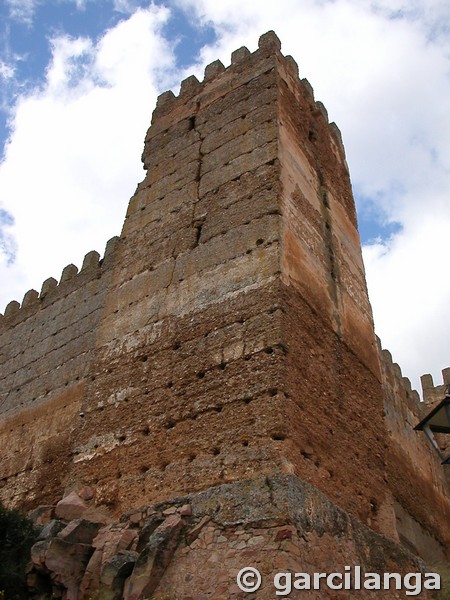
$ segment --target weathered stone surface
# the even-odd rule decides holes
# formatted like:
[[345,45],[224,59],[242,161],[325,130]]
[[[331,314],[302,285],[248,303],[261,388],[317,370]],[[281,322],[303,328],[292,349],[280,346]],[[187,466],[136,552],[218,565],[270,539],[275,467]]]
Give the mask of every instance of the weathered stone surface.
[[31,551],[31,559],[33,564],[38,570],[42,570],[45,565],[45,560],[46,554],[50,541],[51,540],[42,540],[37,542],[32,546]]
[[133,571],[125,584],[124,595],[124,600],[137,600],[143,597],[149,596],[155,591],[164,572],[169,564],[179,542],[183,526],[182,518],[178,515],[174,514],[167,517],[163,523],[158,527],[150,537],[147,544],[139,556],[134,566]]
[[55,505],[51,505],[49,506],[40,506],[35,509],[29,513],[29,517],[38,525],[44,525],[54,518]]
[[67,600],[78,600],[80,584],[87,564],[92,553],[92,547],[87,544],[67,542],[57,537],[52,539],[45,554],[45,567],[50,573],[54,574],[53,579],[57,585],[66,591],[66,596]]
[[104,600],[121,600],[123,597],[123,593],[125,581],[132,572],[139,555],[137,552],[129,551],[121,551],[103,564],[100,580],[99,592]]
[[[354,564],[362,565],[362,572],[396,572],[403,574],[413,572],[422,577],[426,568],[417,558],[385,536],[377,534],[334,504],[321,491],[291,475],[268,478],[264,477],[216,487],[185,498],[178,498],[175,503],[142,507],[140,512],[158,515],[175,508],[154,531],[141,551],[130,549],[139,532],[127,528],[126,514],[120,525],[112,524],[101,529],[93,543],[94,552],[87,566],[83,551],[88,547],[76,543],[61,547],[59,538],[38,542],[33,548],[34,569],[29,574],[29,586],[46,590],[51,580],[54,595],[81,600],[97,597],[103,600],[117,600],[125,598],[163,597],[168,594],[186,598],[192,593],[209,598],[234,598],[238,592],[235,576],[244,564],[258,565],[264,576],[263,584],[257,596],[265,600],[273,599],[273,576],[280,571],[311,573],[315,571],[343,572],[345,565]],[[198,523],[184,535],[182,520],[178,512],[180,503],[192,506],[192,519]],[[384,600],[404,598],[404,593],[393,588],[376,592]],[[358,590],[358,597],[371,599],[372,591]],[[430,598],[425,589],[420,597]],[[82,577],[76,594],[74,586]]]
[[83,487],[77,491],[78,496],[83,500],[86,501],[92,500],[94,497],[95,493],[92,487],[88,486]]
[[60,533],[65,527],[64,523],[56,519],[52,519],[51,521],[47,522],[41,530],[38,536],[38,541],[45,540],[54,537]]
[[149,517],[145,522],[139,534],[139,538],[137,544],[137,551],[141,552],[147,545],[151,536],[159,525],[164,521],[164,517],[159,514],[154,514]]
[[82,519],[77,519],[70,522],[58,535],[59,538],[67,542],[74,543],[91,544],[94,538],[97,534],[102,524]]
[[182,516],[188,516],[188,517],[192,515],[192,507],[189,505],[191,504],[184,504],[176,511]]
[[67,521],[81,517],[88,507],[84,501],[80,498],[76,492],[71,492],[70,494],[58,502],[55,509],[55,513],[58,518],[63,519]]
[[206,516],[203,516],[199,523],[187,532],[186,537],[186,541],[188,545],[192,544],[197,538],[203,528],[211,519],[208,515],[204,515]]
[[[101,585],[101,575],[103,567],[117,555],[130,551],[134,551],[138,535],[137,531],[128,529],[126,525],[116,525],[112,524],[106,526],[99,530],[98,534],[92,543],[94,550],[93,554],[87,566],[80,585],[80,595],[86,597],[93,596],[98,593]],[[103,593],[108,592],[103,585]]]

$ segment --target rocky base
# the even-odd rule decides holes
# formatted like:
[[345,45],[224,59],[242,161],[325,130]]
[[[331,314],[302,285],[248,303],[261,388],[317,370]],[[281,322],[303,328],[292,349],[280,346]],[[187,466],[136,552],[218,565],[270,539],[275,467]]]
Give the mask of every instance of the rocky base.
[[[167,600],[219,600],[244,598],[273,599],[275,594],[274,577],[279,572],[301,573],[338,572],[360,565],[362,573],[425,573],[425,565],[406,550],[389,539],[374,532],[334,505],[316,489],[290,474],[270,478],[262,478],[214,487],[202,492],[126,513],[118,522],[109,522],[106,513],[91,511],[87,502],[74,493],[53,507],[44,507],[35,514],[38,521],[46,521],[39,539],[32,549],[32,564],[28,576],[31,599],[51,597],[65,600],[135,600],[155,598]],[[258,592],[246,593],[240,590],[236,581],[237,572],[248,565],[257,568],[262,576],[262,584]],[[291,591],[290,598],[317,598],[336,597],[323,584],[319,591]],[[379,598],[405,598],[405,590],[376,591]],[[358,598],[373,598],[373,591],[362,589],[357,592]],[[341,590],[338,596],[343,599],[355,597],[355,591]],[[433,597],[422,590],[421,598]]]

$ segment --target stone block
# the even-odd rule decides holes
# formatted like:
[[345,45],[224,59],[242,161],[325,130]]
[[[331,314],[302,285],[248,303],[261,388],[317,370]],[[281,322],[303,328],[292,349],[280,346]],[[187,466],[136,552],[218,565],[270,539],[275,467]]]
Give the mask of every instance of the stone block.
[[54,514],[55,506],[51,505],[46,505],[48,506],[43,505],[38,507],[29,513],[29,517],[38,525],[45,525],[54,518]]
[[42,285],[41,291],[40,294],[40,298],[44,298],[47,294],[51,292],[57,287],[58,283],[53,277],[46,279]]
[[[269,104],[274,116],[276,112],[274,104],[277,97],[277,91],[273,75],[269,74],[264,74],[259,77],[251,81],[237,89],[232,91],[224,98],[217,101],[218,106],[214,110],[214,106],[207,107],[199,113],[196,119],[196,127],[201,133],[204,140],[209,134],[219,135],[220,131],[227,125],[235,121],[237,124],[241,120],[247,119],[253,111],[259,112]],[[255,102],[255,98],[258,98],[258,102]]]
[[62,272],[60,280],[60,284],[71,280],[76,276],[78,272],[78,268],[75,265],[71,264],[65,267]]
[[72,521],[73,519],[77,519],[81,517],[88,507],[84,501],[79,497],[77,493],[73,491],[68,495],[57,503],[55,510],[55,514],[57,517],[66,521]]
[[172,90],[168,90],[159,95],[157,99],[156,107],[157,111],[158,109],[167,108],[167,106],[172,105],[173,101],[175,100],[175,96]]
[[448,367],[444,369],[443,368],[442,372],[443,384],[449,386],[450,384],[450,367]]
[[138,552],[128,551],[122,551],[103,563],[101,573],[99,591],[101,597],[110,600],[121,600],[123,596],[124,583],[131,574],[135,564],[139,556]]
[[259,49],[265,51],[269,53],[276,52],[281,50],[281,42],[277,35],[276,35],[274,31],[269,31],[259,37],[258,45]]
[[19,302],[13,300],[13,301],[9,302],[5,309],[4,317],[8,318],[12,317],[15,315],[19,312],[20,306]]
[[292,73],[295,77],[299,77],[299,68],[297,63],[293,57],[289,55],[285,56],[285,61],[286,63],[289,67]]
[[106,245],[105,250],[102,261],[102,267],[109,267],[113,260],[118,247],[120,243],[120,239],[117,235],[108,240]]
[[63,529],[58,533],[58,537],[66,542],[80,544],[91,544],[98,532],[102,524],[86,520],[87,519],[76,519],[72,521]]
[[[268,121],[275,118],[275,114],[273,108],[269,103],[249,110],[243,119],[241,115],[233,118],[237,111],[235,106],[226,113],[221,113],[222,121],[222,125],[211,131],[208,126],[209,131],[206,133],[201,145],[202,155],[208,155],[215,150],[256,128],[261,127]],[[263,96],[269,97],[273,95],[272,89],[262,91]]]
[[270,142],[261,147],[258,147],[251,151],[235,158],[226,165],[208,172],[201,178],[199,193],[200,197],[212,190],[218,190],[220,186],[231,180],[239,177],[245,173],[253,170],[260,166],[276,159],[277,153],[277,146],[276,142]]
[[232,52],[231,57],[231,63],[233,64],[237,64],[241,63],[251,55],[251,54],[247,47],[244,46]]
[[191,97],[200,91],[202,87],[201,84],[195,76],[196,75],[192,75],[185,79],[181,82],[180,91],[180,98],[186,99]]
[[143,552],[142,551],[148,543],[151,536],[159,525],[164,521],[164,517],[158,513],[149,516],[145,521],[144,525],[140,531],[136,549],[139,552]]
[[72,544],[58,538],[53,538],[50,542],[47,550],[45,554],[45,568],[52,574],[57,575],[58,581],[67,591],[67,600],[77,600],[81,581],[90,557],[93,553],[93,549],[90,545],[82,544]]
[[55,537],[65,528],[65,524],[60,521],[56,519],[51,519],[53,520],[48,521],[41,530],[39,534],[37,539],[38,541],[47,540]]
[[205,67],[204,74],[204,82],[211,80],[215,78],[222,73],[225,69],[224,65],[220,60],[216,60]]
[[32,306],[37,304],[39,297],[39,295],[37,291],[33,289],[32,289],[25,293],[22,303],[22,308],[28,308]]
[[124,600],[137,600],[142,597],[149,596],[155,591],[178,545],[183,528],[183,521],[179,515],[170,515],[154,532],[150,537],[149,542],[139,556],[134,566],[132,573],[126,583],[124,590]]
[[90,251],[90,252],[86,254],[83,260],[82,268],[80,272],[95,271],[99,266],[100,256],[98,252],[94,251]]
[[242,134],[235,137],[208,154],[202,161],[201,168],[201,177],[213,169],[223,168],[237,158],[245,155],[261,147],[275,139],[276,135],[276,125],[272,122],[268,122],[258,123],[253,127],[250,121],[244,120],[244,125],[247,121],[247,126],[244,126]]
[[188,545],[192,544],[198,537],[203,528],[212,520],[208,515],[204,515],[198,524],[196,525],[186,533],[186,541]]

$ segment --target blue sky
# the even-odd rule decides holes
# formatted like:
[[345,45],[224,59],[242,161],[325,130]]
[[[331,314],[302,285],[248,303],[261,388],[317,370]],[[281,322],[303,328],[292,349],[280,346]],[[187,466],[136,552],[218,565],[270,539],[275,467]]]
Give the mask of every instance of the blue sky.
[[[68,0],[20,0],[11,2],[7,0],[0,5],[0,60],[6,70],[14,69],[14,77],[2,77],[2,109],[0,113],[0,138],[2,151],[8,136],[8,113],[17,95],[41,86],[44,80],[46,69],[52,57],[51,39],[61,35],[73,37],[89,37],[95,40],[100,38],[106,30],[114,27],[136,9],[149,7],[149,3],[137,0],[130,2],[115,2],[108,0],[91,0],[77,2]],[[213,41],[215,37],[214,28],[207,25],[198,27],[192,23],[187,12],[173,9],[171,16],[163,28],[163,35],[173,43],[176,61],[176,65],[180,68],[187,67],[193,63],[202,46]],[[163,1],[154,4],[164,6]]]
[[450,5],[447,0],[281,0],[277,3],[231,0],[221,3],[211,0],[176,0],[151,3],[138,0],[4,0],[0,5],[0,232],[0,311],[11,298],[20,300],[29,288],[39,289],[44,278],[57,277],[67,263],[81,264],[84,253],[96,248],[101,254],[108,238],[119,233],[128,201],[143,174],[139,158],[157,94],[171,87],[176,93],[180,80],[194,72],[201,80],[204,66],[218,58],[229,65],[231,51],[243,45],[254,51],[260,34],[274,28],[282,42],[284,54],[292,54],[299,64],[300,74],[313,84],[316,98],[324,102],[330,117],[341,129],[355,193],[369,289],[378,334],[416,386],[420,373],[431,372],[439,383],[441,368],[450,365],[450,354],[446,340],[450,339],[448,257],[446,240],[450,224]]

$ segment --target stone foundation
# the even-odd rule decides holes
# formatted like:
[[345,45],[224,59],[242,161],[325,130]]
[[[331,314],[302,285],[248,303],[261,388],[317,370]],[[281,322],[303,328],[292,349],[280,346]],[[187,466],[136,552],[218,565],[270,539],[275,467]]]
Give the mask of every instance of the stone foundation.
[[[163,598],[167,600],[231,600],[241,598],[273,599],[276,589],[281,591],[284,579],[274,580],[277,573],[351,573],[355,584],[355,566],[361,567],[362,581],[365,573],[422,573],[422,577],[433,569],[386,537],[376,533],[334,505],[318,490],[294,476],[285,475],[226,484],[160,504],[142,507],[124,515],[119,522],[100,524],[82,518],[90,513],[87,507],[77,520],[66,523],[63,519],[50,521],[44,529],[48,537],[33,547],[34,570],[29,577],[30,583],[51,586],[55,595],[66,600],[85,600],[92,598],[103,600],[136,600],[144,598]],[[259,592],[245,594],[237,586],[237,575],[243,567],[256,567],[263,577]],[[301,591],[293,590],[291,598],[335,598],[337,591],[329,590],[323,581],[320,590]],[[398,590],[392,585],[390,590],[376,591],[377,597],[389,599],[405,598],[405,588]],[[374,592],[363,588],[357,591],[357,598],[373,598]],[[339,597],[346,600],[355,597],[355,591],[339,590]],[[432,597],[425,590],[420,598]]]

